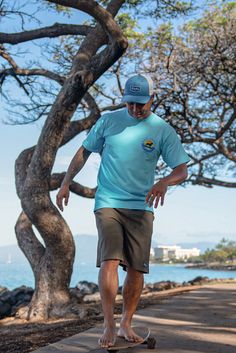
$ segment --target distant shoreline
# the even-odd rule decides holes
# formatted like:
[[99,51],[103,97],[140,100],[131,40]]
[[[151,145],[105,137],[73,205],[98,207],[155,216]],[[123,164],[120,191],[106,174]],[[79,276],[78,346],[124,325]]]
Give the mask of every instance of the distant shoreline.
[[184,266],[188,269],[207,269],[211,270],[228,271],[236,271],[236,265],[224,264],[219,264],[213,263],[211,264],[191,264]]
[[236,271],[236,264],[230,264],[210,263],[200,263],[194,264],[196,263],[191,263],[187,264],[186,262],[159,262],[154,260],[150,260],[150,264],[152,264],[169,265],[173,266],[174,265],[181,265],[185,267],[187,269],[204,269],[208,270],[225,271]]

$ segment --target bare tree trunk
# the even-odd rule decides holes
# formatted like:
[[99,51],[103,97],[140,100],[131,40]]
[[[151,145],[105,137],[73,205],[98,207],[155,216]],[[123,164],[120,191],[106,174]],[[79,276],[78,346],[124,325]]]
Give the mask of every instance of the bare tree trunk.
[[[46,208],[42,208],[36,199],[35,203],[38,204],[38,218],[44,223],[43,227],[47,230],[47,234],[41,232],[41,237],[46,241],[44,245],[41,243],[34,232],[32,223],[24,212],[21,213],[17,221],[15,228],[16,235],[19,246],[28,260],[32,269],[35,280],[35,291],[32,299],[29,305],[20,309],[17,314],[18,317],[33,321],[38,321],[50,318],[83,316],[85,311],[75,307],[71,301],[69,290],[69,286],[74,258],[75,250],[73,238],[69,228],[64,220],[60,215],[58,218],[58,212],[53,212]],[[16,183],[17,191],[20,198],[22,197],[22,190],[27,171],[34,149],[34,147],[22,152],[18,158],[15,165]],[[92,189],[84,187],[77,183],[73,182],[71,186],[71,191],[81,196],[88,197],[94,197],[96,188]],[[51,176],[50,190],[54,190],[60,186],[64,173],[56,174]],[[52,236],[47,241],[50,228],[52,232]],[[43,201],[49,204],[50,200]]]
[[[29,306],[21,310],[18,315],[27,319],[35,321],[44,320],[50,317],[57,317],[70,315],[70,303],[69,286],[74,258],[75,250],[73,238],[69,229],[65,222],[52,214],[48,215],[48,210],[40,211],[39,219],[42,219],[45,224],[44,227],[55,232],[55,237],[51,237],[51,241],[49,241],[43,246],[37,238],[33,230],[32,224],[23,211],[19,217],[15,228],[19,246],[24,252],[32,268],[35,279],[35,291],[31,302]],[[45,233],[41,235],[45,239]],[[49,224],[54,220],[53,224]]]

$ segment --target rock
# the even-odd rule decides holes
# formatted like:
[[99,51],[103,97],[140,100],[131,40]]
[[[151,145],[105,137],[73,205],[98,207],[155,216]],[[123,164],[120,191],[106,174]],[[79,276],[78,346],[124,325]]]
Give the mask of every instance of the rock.
[[79,289],[82,295],[93,294],[97,292],[98,292],[99,288],[98,290],[98,285],[92,282],[84,281],[80,281],[77,285],[76,287]]
[[19,308],[18,309],[16,313],[15,312],[15,317],[18,318],[23,319],[27,319],[28,315],[29,309],[27,306],[23,306]]
[[14,305],[16,303],[16,299],[14,295],[12,295],[12,291],[8,290],[4,292],[2,292],[4,293],[0,295],[0,300],[4,303],[9,303],[10,305]]
[[4,293],[6,291],[8,291],[8,288],[0,286],[0,295]]
[[73,300],[74,300],[78,303],[82,303],[83,299],[83,296],[81,292],[78,288],[70,288],[69,293],[70,291],[70,295],[72,299]]
[[16,316],[14,317],[18,316],[18,312],[21,312],[21,309],[24,308],[28,308],[26,304],[23,302],[18,302],[17,305],[13,306],[11,310],[11,316]]
[[209,278],[205,276],[206,277],[198,276],[197,277],[190,281],[187,282],[191,284],[191,285],[195,285],[200,284],[198,285],[202,284],[207,283],[209,282]]
[[22,287],[19,287],[13,290],[12,293],[16,298],[17,296],[17,299],[20,299],[20,297],[24,297],[26,295],[30,295],[32,297],[34,290],[32,288],[24,286],[20,286]]
[[173,281],[162,281],[158,282],[152,283],[147,283],[144,287],[144,288],[143,292],[146,293],[154,291],[161,291],[176,288],[180,286],[181,286],[181,284]]
[[31,300],[34,290],[31,288],[25,286],[21,286],[21,287],[15,289],[11,291],[5,288],[4,290],[0,292],[0,317],[1,319],[8,316],[14,316],[20,307],[23,307],[27,305]]
[[[84,318],[89,315],[88,314],[87,310],[86,310],[83,308],[72,307],[74,308],[72,310],[74,318],[79,319],[77,318],[82,319]],[[64,315],[63,315],[64,317],[66,316]]]
[[100,293],[98,292],[95,293],[90,295],[85,295],[83,299],[84,302],[88,303],[92,302],[96,302],[100,301],[101,297],[100,299]]
[[0,299],[0,319],[2,319],[11,314],[11,308],[12,308],[11,304],[10,304],[7,302],[2,302]]
[[192,285],[188,282],[184,281],[182,284],[182,286],[186,287],[184,286],[190,286]]

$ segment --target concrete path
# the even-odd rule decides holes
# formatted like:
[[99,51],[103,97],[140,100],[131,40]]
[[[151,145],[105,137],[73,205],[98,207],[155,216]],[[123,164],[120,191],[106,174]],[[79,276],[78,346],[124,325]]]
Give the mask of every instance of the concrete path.
[[[196,290],[162,300],[156,305],[149,306],[148,308],[138,311],[135,316],[133,324],[140,326],[148,326],[157,340],[157,345],[155,349],[151,351],[144,345],[123,350],[123,353],[188,353],[236,353],[236,284],[216,284],[202,287]],[[58,342],[42,348],[33,353],[104,353],[106,350],[99,348],[97,342],[102,328],[96,327]]]

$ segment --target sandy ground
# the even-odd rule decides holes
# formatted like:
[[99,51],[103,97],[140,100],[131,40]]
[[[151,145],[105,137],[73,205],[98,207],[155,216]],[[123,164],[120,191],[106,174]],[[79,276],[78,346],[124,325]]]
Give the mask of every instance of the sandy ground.
[[[236,305],[235,301],[236,295],[236,283],[227,284],[223,283],[222,284],[208,285],[191,288],[194,291],[183,292],[183,289],[171,290],[154,294],[143,296],[139,306],[139,310],[135,316],[134,324],[139,325],[144,324],[150,327],[153,335],[156,337],[158,342],[156,352],[163,353],[236,353]],[[21,322],[3,320],[0,323],[0,353],[25,353],[30,352],[54,342],[58,342],[62,339],[76,334],[83,335],[89,328],[101,325],[102,321],[99,304],[90,304],[92,316],[89,319],[69,321],[60,321],[41,324],[28,324]],[[132,348],[132,352],[146,352],[146,347]],[[117,321],[121,310],[121,303],[117,303],[116,309]],[[47,347],[39,349],[46,352]],[[98,352],[103,351],[99,348]]]

